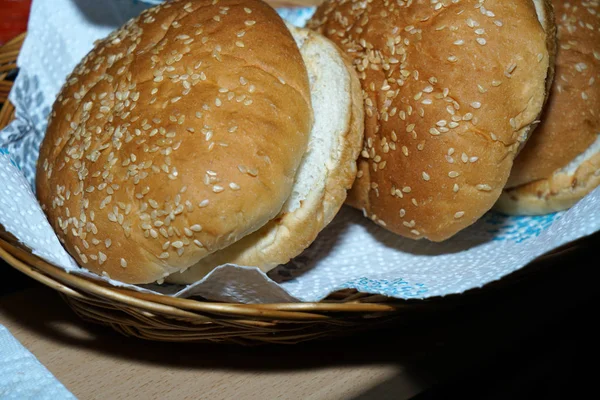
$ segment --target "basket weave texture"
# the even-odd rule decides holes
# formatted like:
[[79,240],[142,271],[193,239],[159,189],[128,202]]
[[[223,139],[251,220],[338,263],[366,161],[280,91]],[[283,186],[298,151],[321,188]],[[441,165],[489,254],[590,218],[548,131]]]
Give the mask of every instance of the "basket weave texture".
[[[0,257],[16,269],[47,286],[58,291],[75,312],[84,320],[109,326],[123,334],[156,341],[185,342],[224,342],[242,344],[281,343],[289,344],[324,337],[345,334],[362,329],[370,329],[400,318],[407,321],[416,316],[428,315],[428,311],[452,308],[468,299],[470,295],[452,296],[448,298],[423,301],[406,301],[361,293],[351,290],[338,291],[319,303],[249,304],[218,303],[199,299],[184,299],[143,293],[117,288],[92,280],[69,274],[34,255],[0,226]],[[6,126],[14,117],[14,108],[8,99],[16,68],[16,59],[25,37],[23,33],[0,48],[0,129]],[[574,244],[544,257],[549,258],[574,248]]]

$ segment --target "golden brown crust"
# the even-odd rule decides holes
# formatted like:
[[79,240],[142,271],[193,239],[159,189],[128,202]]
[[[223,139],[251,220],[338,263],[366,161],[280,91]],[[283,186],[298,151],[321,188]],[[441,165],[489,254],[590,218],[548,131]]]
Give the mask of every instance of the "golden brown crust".
[[470,225],[493,206],[506,182],[514,157],[540,113],[546,97],[546,83],[552,55],[544,28],[540,24],[532,0],[507,1],[463,1],[446,5],[425,1],[403,2],[366,2],[350,0],[324,2],[308,25],[325,34],[352,56],[362,82],[366,107],[365,145],[358,163],[358,176],[348,200],[349,204],[362,209],[369,218],[390,230],[403,236],[441,241]]
[[542,215],[568,209],[600,185],[600,153],[585,161],[573,174],[562,172],[553,174],[550,178],[540,180],[506,190],[502,194],[494,208],[507,214],[514,215]]
[[54,107],[38,165],[37,193],[50,221],[68,250],[83,267],[127,283],[145,283],[155,281],[172,272],[187,268],[206,255],[222,248],[259,228],[276,215],[290,194],[295,174],[305,150],[312,121],[308,76],[298,49],[286,26],[273,9],[258,0],[197,1],[174,1],[148,10],[96,45],[70,76]]
[[[310,30],[289,27],[295,37],[302,37],[302,51],[310,77],[327,67],[321,60],[326,57],[337,61],[335,72],[341,67],[345,76],[337,78],[344,81],[346,87],[336,88],[341,91],[339,101],[348,108],[344,112],[343,130],[330,133],[338,135],[338,146],[326,157],[327,167],[323,179],[325,184],[317,190],[311,190],[300,207],[290,212],[285,212],[277,218],[264,225],[261,229],[220,251],[210,255],[183,273],[176,273],[168,277],[167,281],[175,283],[192,283],[198,281],[216,267],[228,263],[249,266],[255,266],[266,272],[279,265],[284,264],[307,248],[316,238],[323,228],[327,226],[338,212],[346,199],[347,191],[351,187],[356,175],[356,160],[361,150],[364,126],[364,111],[359,80],[348,58],[330,41]],[[312,46],[311,50],[305,53],[304,49]],[[327,106],[313,102],[315,106]],[[314,59],[317,53],[319,59]]]
[[549,100],[541,119],[541,123],[516,160],[506,187],[510,188],[549,177],[557,170],[565,166],[578,155],[582,153],[595,141],[600,129],[600,50],[597,45],[600,40],[600,4],[595,2],[554,0],[555,14],[558,27],[558,48],[556,60],[556,73]]

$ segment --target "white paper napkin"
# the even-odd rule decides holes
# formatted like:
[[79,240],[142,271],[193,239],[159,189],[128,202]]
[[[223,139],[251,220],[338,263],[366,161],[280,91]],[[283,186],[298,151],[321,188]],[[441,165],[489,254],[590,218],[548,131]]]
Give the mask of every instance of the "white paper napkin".
[[29,351],[18,342],[4,326],[0,325],[0,400],[53,400],[76,399]]
[[[310,248],[287,265],[278,268],[267,276],[255,269],[232,266],[220,267],[200,282],[189,287],[170,285],[146,285],[133,288],[178,296],[198,294],[210,299],[235,302],[316,301],[341,288],[354,288],[364,292],[382,294],[399,298],[424,298],[458,293],[487,284],[521,268],[537,257],[564,244],[600,230],[600,188],[567,212],[537,217],[509,217],[490,212],[477,223],[450,240],[438,244],[401,238],[382,229],[363,217],[360,212],[345,207]],[[54,0],[34,0],[27,38],[18,60],[21,70],[10,97],[17,108],[17,120],[0,133],[0,170],[0,179],[9,184],[0,184],[0,222],[41,256],[73,273],[90,274],[75,265],[70,256],[60,247],[52,230],[43,215],[27,182],[32,184],[39,145],[45,131],[45,119],[54,98],[71,69],[92,46],[93,40],[104,36],[130,16],[136,15],[144,5],[134,1]],[[285,9],[278,11],[293,24],[302,25],[315,9]],[[563,294],[562,288],[557,288],[557,294]]]

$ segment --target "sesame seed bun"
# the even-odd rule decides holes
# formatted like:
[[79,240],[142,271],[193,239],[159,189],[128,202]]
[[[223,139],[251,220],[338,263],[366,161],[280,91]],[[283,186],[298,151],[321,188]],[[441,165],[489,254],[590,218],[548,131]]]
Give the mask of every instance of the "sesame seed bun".
[[516,159],[506,187],[510,188],[549,178],[584,152],[595,142],[600,132],[600,59],[600,4],[596,2],[553,0],[558,30],[558,44],[556,60],[556,73],[548,104],[542,116],[540,124],[523,150]]
[[596,47],[600,39],[600,5],[596,2],[569,2],[554,0],[558,30],[558,46],[556,62],[556,75],[547,106],[538,129],[516,160],[507,185],[495,208],[504,213],[516,215],[539,215],[568,209],[600,185],[600,81],[600,51]]
[[149,9],[97,44],[70,75],[53,108],[46,137],[42,145],[37,174],[37,194],[50,222],[67,250],[83,267],[126,283],[150,283],[195,264],[201,259],[255,231],[277,216],[291,194],[296,174],[306,149],[312,124],[312,112],[308,75],[298,48],[286,25],[272,8],[257,0],[198,0],[194,1],[174,1]]
[[308,148],[298,172],[292,193],[279,216],[255,232],[222,250],[205,257],[197,264],[184,272],[170,275],[166,281],[178,283],[191,283],[199,280],[216,267],[228,263],[257,267],[266,272],[298,255],[312,243],[319,233],[335,216],[345,201],[347,192],[354,182],[356,174],[356,160],[362,148],[364,121],[364,112],[359,80],[349,61],[334,44],[320,35],[307,29],[301,29],[288,26],[298,45],[308,71],[315,121],[310,136]]
[[600,136],[588,149],[565,167],[555,172],[547,179],[542,179],[510,189],[505,189],[494,208],[509,215],[542,215],[568,209],[600,185]]
[[366,216],[392,232],[415,239],[445,240],[472,224],[494,205],[506,183],[515,157],[541,113],[552,77],[554,50],[554,20],[550,3],[544,0],[488,1],[467,0],[458,2],[404,1],[371,1],[325,1],[308,24],[334,41],[352,57],[362,85],[366,111],[364,147],[358,162],[358,176],[347,201],[350,205],[363,210]]

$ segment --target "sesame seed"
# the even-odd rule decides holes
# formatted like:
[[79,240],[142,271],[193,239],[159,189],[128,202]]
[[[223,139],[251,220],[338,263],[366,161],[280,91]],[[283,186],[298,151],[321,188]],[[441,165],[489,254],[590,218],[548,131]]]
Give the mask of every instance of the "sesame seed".
[[473,108],[477,109],[481,108],[481,103],[479,102],[473,102],[469,105]]
[[202,226],[198,224],[194,224],[196,225],[192,225],[189,229],[194,232],[201,232],[202,230]]
[[455,219],[459,219],[463,217],[465,214],[465,212],[461,211],[457,212],[456,212],[454,216]]
[[578,72],[582,72],[588,68],[586,64],[582,62],[575,64],[575,68]]
[[510,63],[505,71],[505,75],[506,77],[511,78],[512,76],[512,74],[517,67],[517,64],[515,63]]
[[422,176],[423,180],[428,181],[430,180],[430,176],[425,172],[422,172]]
[[448,174],[449,177],[451,178],[455,178],[459,176],[460,174],[459,172],[455,171],[450,171]]
[[486,184],[478,184],[477,186],[476,184],[476,189],[482,191],[491,191],[492,189],[492,187],[490,185]]
[[473,18],[468,18],[466,21],[467,25],[472,28],[479,26],[479,23],[472,19]]

